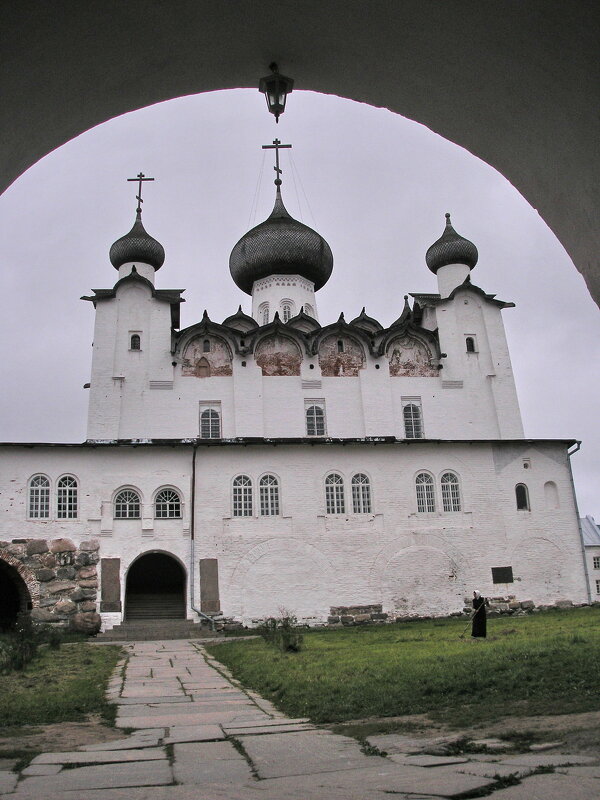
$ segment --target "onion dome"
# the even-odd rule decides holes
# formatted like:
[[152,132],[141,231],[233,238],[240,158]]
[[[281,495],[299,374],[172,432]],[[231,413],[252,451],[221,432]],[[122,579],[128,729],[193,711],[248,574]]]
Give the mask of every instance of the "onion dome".
[[163,246],[155,239],[146,232],[141,220],[141,210],[137,210],[135,222],[130,232],[113,243],[110,249],[109,255],[112,265],[117,269],[124,264],[130,262],[136,262],[151,265],[156,271],[163,265],[165,258],[165,252]]
[[434,273],[440,268],[449,264],[465,264],[471,269],[476,265],[478,258],[478,251],[474,244],[457,233],[452,226],[449,213],[446,213],[446,227],[441,237],[428,248],[426,255],[426,262],[429,269]]
[[230,256],[230,272],[235,283],[244,292],[251,294],[254,282],[274,274],[299,275],[314,283],[315,290],[320,289],[330,277],[333,266],[333,257],[329,245],[316,231],[292,218],[287,211],[283,203],[279,186],[277,186],[276,200],[272,213],[265,221],[248,231],[235,245]]

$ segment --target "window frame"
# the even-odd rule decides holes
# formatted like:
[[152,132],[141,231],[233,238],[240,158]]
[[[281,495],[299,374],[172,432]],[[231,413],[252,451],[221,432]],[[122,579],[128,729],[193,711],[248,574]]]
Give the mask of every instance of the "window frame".
[[599,595],[600,595],[600,579],[596,579],[595,581],[596,587],[596,594]]
[[[516,506],[516,511],[525,511],[530,512],[531,508],[529,490],[527,484],[520,482],[516,484],[514,489]],[[523,492],[519,493],[520,488]],[[521,493],[522,498],[519,497]]]
[[[414,397],[412,398],[402,398],[402,418],[404,434],[404,439],[421,439],[425,438],[421,398]],[[411,416],[408,420],[407,410]]]
[[[317,400],[305,399],[304,404],[305,428],[307,437],[316,438],[326,436],[327,432],[325,406],[325,400]],[[322,431],[319,431],[318,417],[317,410],[321,412]],[[309,412],[315,408],[315,412],[312,416],[312,420],[309,419]],[[314,432],[311,432],[311,422],[314,422]]]
[[264,326],[269,324],[270,310],[270,306],[268,302],[264,302],[259,305],[258,309],[259,325]]
[[[478,352],[477,343],[477,337],[473,334],[465,335],[465,352],[472,354]],[[469,342],[471,343],[471,347],[469,347]]]
[[[214,440],[222,438],[222,416],[220,403],[200,403],[199,408],[199,438],[205,440]],[[208,413],[208,436],[203,435],[203,417]],[[216,427],[217,435],[214,435],[215,427],[215,419],[213,415],[216,415]]]
[[[136,488],[132,486],[123,486],[116,490],[112,501],[113,515],[113,519],[117,520],[139,520],[142,516],[142,496],[140,491]],[[120,496],[129,493],[137,497],[137,503],[130,498],[125,503],[119,500]],[[122,510],[117,507],[118,503],[122,505],[126,505],[127,513],[117,513]],[[137,506],[137,513],[129,513],[129,505]]]
[[[457,513],[462,512],[462,494],[461,490],[460,479],[457,473],[451,470],[444,470],[440,477],[440,483],[442,503],[442,508],[445,513]],[[451,477],[453,480],[443,480],[447,477]]]
[[[437,508],[435,485],[435,480],[433,475],[429,472],[422,470],[414,478],[415,491],[417,506],[417,513],[435,513]],[[428,480],[418,480],[422,477]]]
[[258,501],[258,512],[261,517],[281,516],[281,506],[280,483],[278,476],[269,471],[260,477],[258,483],[259,496]]
[[600,570],[600,556],[593,556],[593,569],[596,569]]
[[[56,483],[56,518],[65,521],[79,518],[79,481],[73,474],[68,473],[59,477]],[[66,481],[74,481],[69,485],[60,485]],[[67,495],[64,498],[60,495]],[[64,510],[60,507],[64,505]]]
[[325,511],[327,516],[346,515],[345,491],[344,478],[340,472],[332,471],[325,476],[324,484],[325,488]]
[[[248,475],[243,473],[235,476],[232,480],[232,488],[231,503],[232,517],[237,518],[253,518],[253,487],[252,478]],[[242,483],[242,481],[247,481],[247,483]]]
[[352,475],[351,482],[352,508],[354,514],[372,514],[373,512],[371,481],[369,476],[363,472],[359,472]]
[[[29,478],[27,485],[27,519],[34,520],[49,520],[51,508],[51,482],[49,477],[43,473],[36,473]],[[44,483],[33,484],[38,480],[46,481]]]
[[[178,489],[172,486],[165,486],[158,489],[155,494],[153,501],[153,507],[154,519],[183,519],[183,503],[181,494]],[[170,499],[168,500],[160,500],[161,496],[169,492],[176,496],[177,500]],[[166,507],[166,513],[159,513],[159,502]],[[176,512],[171,514],[171,511]]]

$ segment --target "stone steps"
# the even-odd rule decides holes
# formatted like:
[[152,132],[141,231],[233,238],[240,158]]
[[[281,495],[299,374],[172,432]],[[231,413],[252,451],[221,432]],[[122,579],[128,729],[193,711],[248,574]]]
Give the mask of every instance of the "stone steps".
[[167,619],[185,621],[185,607],[183,599],[179,594],[131,594],[127,596],[126,607],[126,621]]
[[202,625],[191,620],[179,619],[162,619],[146,620],[126,621],[105,632],[98,634],[96,641],[137,641],[170,640],[200,638],[218,635],[211,631],[209,626]]

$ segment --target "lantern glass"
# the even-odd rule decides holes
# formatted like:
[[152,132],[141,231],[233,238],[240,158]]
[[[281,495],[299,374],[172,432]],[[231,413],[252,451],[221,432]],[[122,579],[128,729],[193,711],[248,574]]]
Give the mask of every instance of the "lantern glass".
[[286,103],[287,96],[292,90],[293,84],[293,80],[279,74],[274,71],[272,74],[261,79],[259,85],[259,89],[265,96],[269,112],[275,115],[277,122],[279,116],[284,112]]

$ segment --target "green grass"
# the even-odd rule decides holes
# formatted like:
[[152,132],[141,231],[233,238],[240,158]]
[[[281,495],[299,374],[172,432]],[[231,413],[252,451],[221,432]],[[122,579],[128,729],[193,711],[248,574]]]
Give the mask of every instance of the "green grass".
[[58,650],[40,649],[40,655],[22,671],[0,676],[0,730],[5,727],[84,720],[88,714],[99,714],[109,723],[114,721],[114,707],[107,702],[104,695],[106,684],[120,656],[120,648],[111,646],[94,647],[85,643],[65,644]]
[[321,724],[347,720],[426,713],[432,718],[459,726],[494,720],[501,717],[580,712],[600,709],[600,609],[595,607],[543,613],[521,618],[504,617],[488,620],[488,641],[478,642],[459,638],[465,627],[464,619],[448,619],[310,632],[305,638],[302,653],[280,654],[260,640],[206,646],[244,685],[257,691],[290,716],[305,716]]

